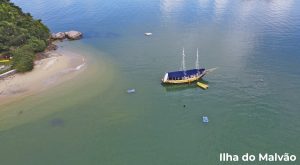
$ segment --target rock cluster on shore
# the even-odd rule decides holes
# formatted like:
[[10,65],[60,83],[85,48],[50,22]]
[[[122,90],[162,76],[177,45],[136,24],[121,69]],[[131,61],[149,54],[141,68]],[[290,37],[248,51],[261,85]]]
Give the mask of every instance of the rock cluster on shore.
[[56,40],[62,40],[68,38],[66,39],[73,40],[77,40],[82,38],[82,33],[78,31],[75,31],[71,30],[73,31],[63,32],[54,33],[51,35],[51,39]]

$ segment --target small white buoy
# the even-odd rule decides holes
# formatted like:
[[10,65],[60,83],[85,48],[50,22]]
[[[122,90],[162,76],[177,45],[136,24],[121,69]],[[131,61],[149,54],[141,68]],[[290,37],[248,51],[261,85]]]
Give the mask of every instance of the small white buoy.
[[153,34],[149,32],[146,33],[143,33],[147,36],[151,36]]
[[128,88],[127,93],[131,94],[129,93],[135,93],[135,89],[129,89]]
[[209,121],[207,116],[203,116],[203,123],[208,123]]

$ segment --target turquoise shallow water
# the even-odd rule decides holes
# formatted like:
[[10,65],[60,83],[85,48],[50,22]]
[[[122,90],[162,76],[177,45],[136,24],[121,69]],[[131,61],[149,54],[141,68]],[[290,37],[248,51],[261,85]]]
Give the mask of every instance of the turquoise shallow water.
[[[300,17],[299,2],[295,0],[252,1],[206,0],[155,0],[151,1],[135,0],[103,0],[73,1],[61,0],[47,1],[33,0],[27,1],[13,0],[27,12],[31,12],[34,17],[39,18],[54,32],[75,29],[84,32],[84,37],[81,41],[63,43],[62,46],[86,55],[90,58],[85,76],[59,86],[43,94],[33,96],[1,109],[5,109],[8,114],[1,118],[0,147],[0,164],[10,165],[59,164],[95,164],[134,165],[147,164],[151,165],[198,164],[219,164],[219,152],[226,152],[234,154],[253,153],[291,153],[300,157],[300,113],[299,108],[300,88]],[[165,71],[176,70],[180,67],[182,46],[186,49],[188,67],[193,68],[197,47],[200,53],[200,65],[209,68],[220,68],[203,79],[211,86],[208,90],[202,90],[192,85],[162,87],[160,80]],[[210,121],[207,125],[202,124],[202,115],[208,116]],[[137,92],[131,95],[126,94],[127,88],[135,88]],[[10,113],[21,109],[26,112],[20,116]],[[143,32],[153,32],[153,36],[146,38]],[[262,161],[254,164],[268,164]]]

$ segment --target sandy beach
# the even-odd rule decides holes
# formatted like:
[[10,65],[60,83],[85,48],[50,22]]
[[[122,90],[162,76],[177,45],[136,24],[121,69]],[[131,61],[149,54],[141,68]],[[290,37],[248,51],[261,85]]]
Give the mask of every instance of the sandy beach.
[[66,50],[62,50],[58,49],[59,50],[48,52],[49,57],[35,62],[35,67],[31,72],[23,73],[18,73],[3,79],[0,79],[0,99],[2,104],[9,100],[13,100],[20,97],[35,94],[53,87],[63,82],[71,79],[75,76],[79,74],[81,70],[82,70],[86,67],[85,60],[84,56]]

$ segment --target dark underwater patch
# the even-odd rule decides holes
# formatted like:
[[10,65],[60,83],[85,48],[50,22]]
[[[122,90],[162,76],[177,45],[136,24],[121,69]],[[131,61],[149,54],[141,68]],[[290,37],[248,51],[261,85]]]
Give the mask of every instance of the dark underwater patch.
[[50,126],[55,127],[60,127],[64,126],[65,122],[64,120],[59,118],[56,118],[49,121]]

